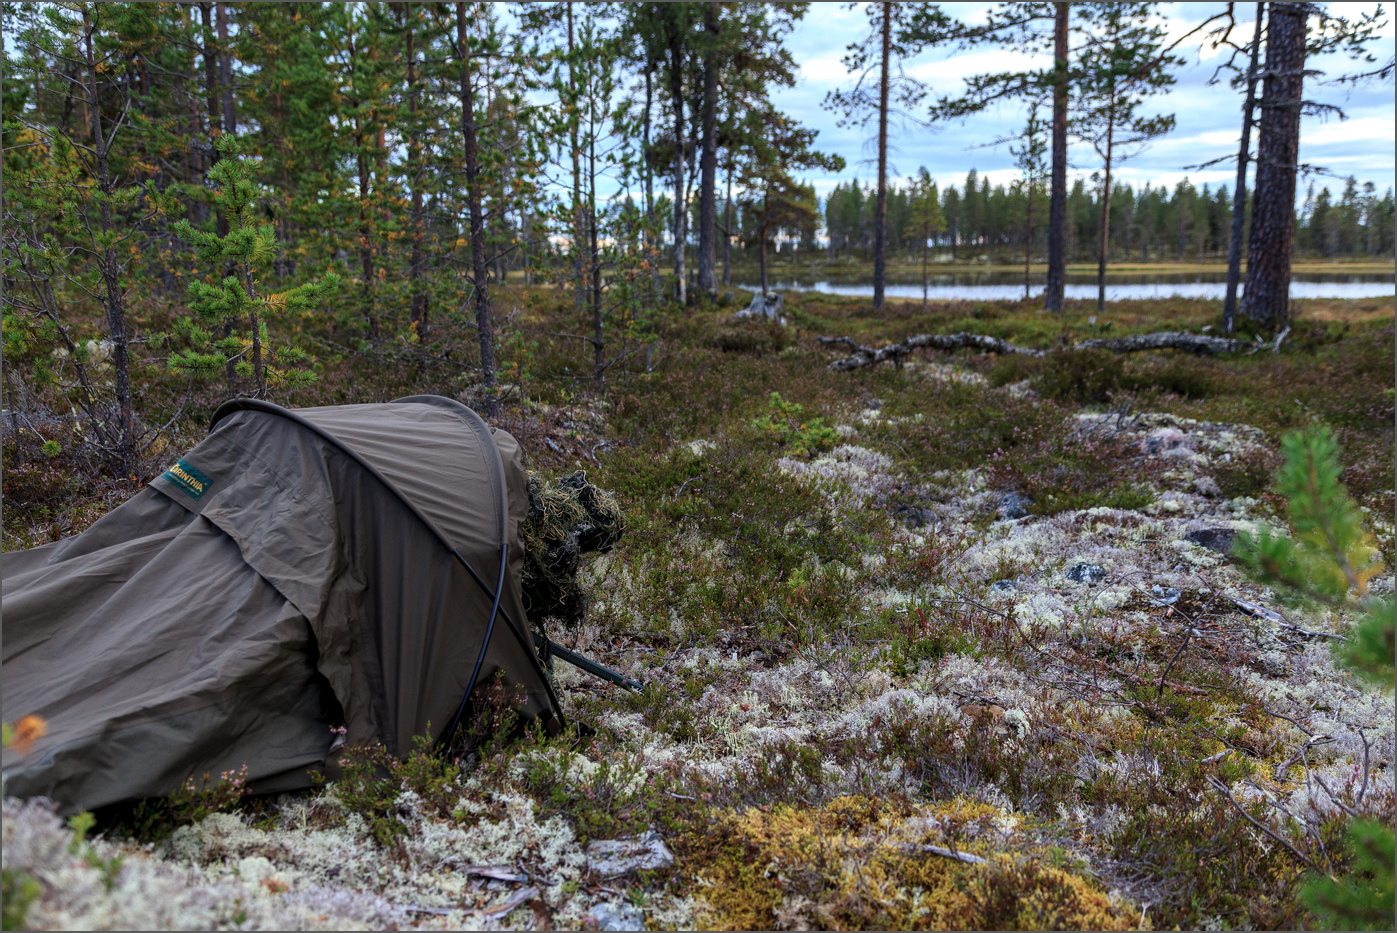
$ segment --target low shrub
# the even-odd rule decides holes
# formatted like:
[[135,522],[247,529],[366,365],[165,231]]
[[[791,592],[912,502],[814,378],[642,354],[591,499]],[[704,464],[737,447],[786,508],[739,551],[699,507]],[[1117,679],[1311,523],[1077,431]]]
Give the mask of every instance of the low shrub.
[[1045,367],[1043,358],[1011,353],[999,356],[986,377],[992,386],[1000,387],[1036,377],[1042,373]]
[[1224,384],[1209,362],[1198,358],[1178,355],[1172,355],[1162,358],[1132,360],[1121,379],[1121,388],[1138,393],[1155,392],[1174,395],[1186,399],[1203,399],[1217,393]]
[[1146,471],[1126,442],[1110,437],[1075,437],[1063,426],[1029,437],[1016,433],[1016,444],[996,450],[990,458],[986,477],[992,488],[1015,491],[1032,500],[1030,512],[1049,515],[1071,510],[1099,507],[1138,509],[1153,501],[1153,492],[1144,482]]
[[1044,397],[1063,402],[1072,402],[1080,404],[1104,403],[1122,389],[1125,373],[1125,363],[1119,354],[1093,349],[1077,350],[1072,349],[1053,352],[1044,357],[1042,369],[1034,383],[1035,390]]
[[1279,455],[1272,450],[1261,448],[1252,448],[1232,455],[1229,459],[1215,458],[1212,465],[1213,476],[1224,496],[1229,498],[1244,497],[1259,498],[1271,489],[1275,472],[1281,462]]
[[712,346],[725,353],[739,353],[761,355],[778,353],[792,344],[790,328],[774,322],[749,320],[724,325],[716,332],[711,341]]

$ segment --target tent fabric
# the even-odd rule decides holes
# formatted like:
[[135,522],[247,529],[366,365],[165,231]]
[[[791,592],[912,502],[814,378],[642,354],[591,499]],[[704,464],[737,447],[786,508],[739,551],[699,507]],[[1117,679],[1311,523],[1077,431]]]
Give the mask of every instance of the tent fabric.
[[[440,736],[458,710],[482,649],[481,680],[499,671],[522,693],[523,713],[554,728],[561,723],[557,703],[532,647],[520,593],[522,554],[519,528],[527,508],[527,482],[516,440],[453,400],[418,396],[386,404],[288,410],[243,399],[220,408],[209,436],[160,478],[78,536],[5,556],[3,568],[3,660],[0,683],[6,717],[36,713],[48,720],[48,732],[25,757],[6,749],[3,765],[7,795],[51,797],[69,811],[168,793],[189,777],[245,768],[254,791],[307,786],[310,770],[333,765],[337,726],[345,727],[345,744],[381,743],[399,757],[410,751],[414,735]],[[504,542],[509,544],[498,618],[484,647]]]

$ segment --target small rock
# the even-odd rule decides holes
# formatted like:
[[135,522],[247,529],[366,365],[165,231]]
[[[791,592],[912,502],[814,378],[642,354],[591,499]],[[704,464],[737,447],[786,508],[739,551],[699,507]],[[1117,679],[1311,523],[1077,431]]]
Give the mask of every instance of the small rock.
[[1215,479],[1209,476],[1199,476],[1194,481],[1194,486],[1198,493],[1203,496],[1209,498],[1217,498],[1222,496],[1222,491]]
[[1104,580],[1107,575],[1107,570],[1100,565],[1084,562],[1079,562],[1066,571],[1067,580],[1078,583],[1086,583],[1093,586]]
[[1032,504],[1033,500],[1022,496],[1016,493],[1010,492],[1003,496],[995,513],[996,520],[1010,520],[1022,518],[1028,515],[1027,506]]
[[897,503],[889,509],[890,514],[903,522],[908,528],[920,528],[926,526],[935,527],[937,523],[937,516],[931,510],[906,503]]
[[1016,591],[1018,585],[1014,580],[1002,579],[993,582],[990,586],[990,591],[997,593],[1010,593]]
[[613,878],[641,870],[652,870],[673,867],[675,858],[657,832],[651,830],[641,836],[629,839],[594,841],[587,846],[586,852],[589,870],[594,871],[605,878]]
[[603,931],[641,931],[646,929],[644,914],[642,910],[634,905],[622,902],[604,902],[594,906],[589,913],[596,923],[596,929]]
[[1222,553],[1229,553],[1236,534],[1235,530],[1226,528],[1205,528],[1190,533],[1186,536],[1186,540],[1205,548]]
[[1166,588],[1156,584],[1152,586],[1151,591],[1154,597],[1152,601],[1157,605],[1164,606],[1170,605],[1178,601],[1181,596],[1181,592],[1175,588],[1170,587]]

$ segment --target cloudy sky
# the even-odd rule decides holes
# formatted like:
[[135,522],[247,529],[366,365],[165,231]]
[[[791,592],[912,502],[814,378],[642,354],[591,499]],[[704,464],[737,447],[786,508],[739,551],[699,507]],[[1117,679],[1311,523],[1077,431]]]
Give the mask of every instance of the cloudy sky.
[[[1151,100],[1146,109],[1177,115],[1177,128],[1114,173],[1125,182],[1173,185],[1186,175],[1196,184],[1232,183],[1236,167],[1225,164],[1206,170],[1186,171],[1185,167],[1236,152],[1240,133],[1242,95],[1221,82],[1208,86],[1220,53],[1209,48],[1201,33],[1179,47],[1188,64],[1179,71],[1174,89]],[[829,90],[852,87],[856,76],[847,73],[841,61],[849,43],[862,37],[868,29],[866,11],[840,3],[814,3],[787,41],[801,72],[797,86],[773,94],[780,107],[819,131],[818,147],[843,156],[849,164],[842,174],[810,177],[822,195],[840,181],[877,177],[869,137],[876,133],[875,121],[865,127],[839,128],[836,115],[822,106]],[[1357,88],[1322,84],[1327,78],[1370,68],[1333,54],[1306,64],[1328,74],[1306,80],[1306,96],[1343,107],[1348,120],[1304,118],[1300,160],[1375,183],[1380,193],[1394,185],[1394,86],[1376,82]],[[995,150],[975,147],[1020,130],[1027,113],[1021,106],[1005,104],[961,123],[948,124],[934,131],[909,127],[892,137],[898,151],[891,160],[899,176],[906,178],[925,165],[938,182],[962,184],[972,166],[998,184],[1018,177],[1006,145]],[[903,63],[908,73],[930,85],[932,95],[957,94],[966,75],[1039,65],[1030,55],[995,49],[955,54],[942,50],[924,54]],[[1171,35],[1181,35],[1226,6],[1221,3],[1161,3]],[[1239,3],[1234,41],[1249,42],[1254,26],[1254,4]],[[1074,146],[1069,153],[1073,174],[1089,175],[1097,166],[1090,149]],[[942,9],[970,22],[983,19],[985,3],[946,3]],[[1372,52],[1383,63],[1394,53],[1394,27],[1390,18]],[[1351,16],[1374,9],[1375,4],[1333,3],[1325,5],[1338,15]],[[1342,188],[1342,180],[1318,178],[1318,185]]]

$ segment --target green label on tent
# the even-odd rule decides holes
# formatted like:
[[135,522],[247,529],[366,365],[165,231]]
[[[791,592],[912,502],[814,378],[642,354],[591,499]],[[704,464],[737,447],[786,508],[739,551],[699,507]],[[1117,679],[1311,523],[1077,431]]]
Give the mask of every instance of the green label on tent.
[[181,459],[162,476],[196,500],[202,497],[212,483],[211,479],[185,461]]

